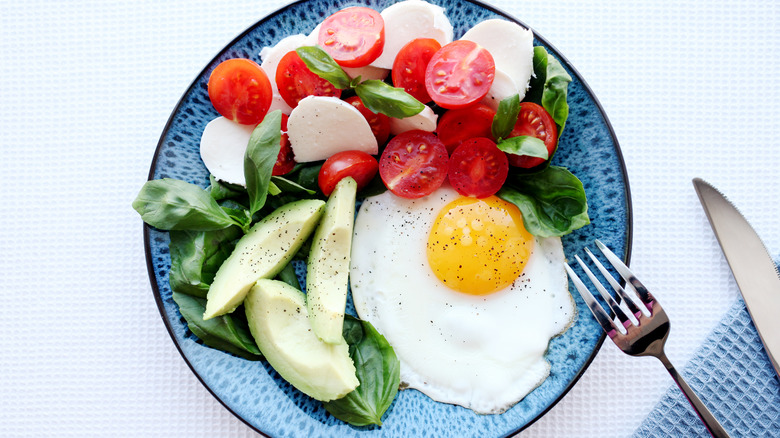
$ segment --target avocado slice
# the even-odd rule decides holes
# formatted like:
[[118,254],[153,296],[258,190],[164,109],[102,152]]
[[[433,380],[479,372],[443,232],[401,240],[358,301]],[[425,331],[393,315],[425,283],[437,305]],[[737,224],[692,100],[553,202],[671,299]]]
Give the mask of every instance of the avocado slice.
[[238,241],[234,250],[216,272],[214,280],[208,290],[206,307],[203,318],[205,320],[234,311],[257,280],[261,278],[271,278],[278,274],[295,254],[317,225],[324,210],[325,201],[309,199],[297,201],[283,205],[257,223]]
[[353,178],[347,177],[340,180],[328,199],[322,219],[314,235],[307,265],[307,277],[306,288],[309,317],[314,333],[325,342],[336,343],[342,341],[342,331],[347,294],[351,244],[355,213],[355,204],[357,184]]
[[281,281],[268,279],[259,279],[243,300],[250,331],[260,350],[273,368],[287,381],[299,390],[317,400],[328,401],[341,398],[352,391],[359,385],[354,364],[349,354],[349,348],[343,336],[339,343],[325,343],[314,334],[308,317],[305,294],[295,288]]

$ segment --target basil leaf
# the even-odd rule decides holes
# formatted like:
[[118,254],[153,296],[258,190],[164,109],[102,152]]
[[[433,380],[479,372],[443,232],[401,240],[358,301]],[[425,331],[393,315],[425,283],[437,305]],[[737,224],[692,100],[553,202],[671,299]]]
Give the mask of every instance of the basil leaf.
[[281,110],[276,110],[266,115],[264,119],[254,130],[251,135],[244,158],[244,172],[250,203],[250,216],[260,210],[265,203],[268,193],[273,167],[277,160],[281,145]]
[[531,234],[541,237],[562,236],[590,223],[587,212],[588,208],[586,196],[582,183],[573,174],[563,167],[551,166],[541,172],[528,175],[513,175],[496,195],[501,198],[516,205],[522,213],[525,227]]
[[278,195],[282,192],[280,188],[273,182],[273,175],[272,177],[272,181],[269,182],[268,194],[272,196],[274,196]]
[[516,94],[500,101],[498,109],[493,119],[491,130],[492,134],[495,139],[505,139],[511,132],[517,122],[520,109],[520,102],[519,95]]
[[170,232],[170,239],[169,250],[171,258],[171,269],[169,275],[169,282],[173,291],[205,298],[210,284],[220,266],[233,250],[237,239],[242,235],[241,231],[238,227],[232,226],[223,230],[207,231],[195,231],[183,230]]
[[361,321],[349,315],[345,315],[343,334],[349,346],[350,355],[354,361],[360,385],[354,390],[341,399],[324,403],[325,409],[335,417],[356,426],[363,426],[373,424],[382,425],[381,417],[390,406],[398,391],[400,383],[400,363],[392,348],[383,336],[367,321]]
[[295,272],[293,261],[291,261],[277,274],[276,279],[282,281],[299,290],[302,290],[297,276]]
[[225,212],[221,209],[217,203],[207,192],[196,185],[175,179],[166,178],[146,182],[131,205],[141,216],[145,223],[162,230],[190,230],[203,231],[223,229],[237,223]]
[[[180,313],[184,317],[191,332],[210,347],[231,353],[249,360],[257,360],[261,359],[261,353],[250,333],[246,321],[236,317],[232,314],[223,315],[204,321],[202,317],[205,310],[206,300],[185,294],[173,292],[173,299],[178,304]],[[234,312],[239,315],[244,312]]]
[[345,89],[350,88],[352,80],[327,52],[316,46],[304,46],[296,49],[297,53],[309,69],[311,71],[326,80],[339,89]]
[[404,89],[394,87],[380,80],[368,80],[361,83],[355,87],[355,92],[362,101],[364,106],[375,113],[381,113],[393,118],[406,118],[420,113],[426,106],[407,93]]
[[540,105],[542,104],[542,96],[547,75],[548,54],[544,47],[538,46],[534,46],[533,69],[534,72],[529,82],[529,88],[524,97],[524,101],[534,102]]
[[295,193],[313,195],[317,192],[307,188],[295,182],[279,176],[273,176],[272,181],[280,190],[280,192],[291,193]]
[[504,152],[516,155],[536,157],[547,160],[549,155],[546,145],[542,140],[532,136],[517,136],[501,140],[497,145],[498,149]]
[[569,107],[567,102],[568,84],[573,80],[557,59],[547,53],[543,47],[538,46],[534,48],[534,75],[530,82],[530,88],[524,100],[541,104],[557,124],[559,138],[563,130],[568,117]]
[[218,201],[225,199],[237,198],[245,195],[246,191],[243,187],[234,185],[217,180],[212,174],[209,175],[210,185],[209,190],[211,197]]
[[253,219],[251,215],[248,210],[239,204],[234,202],[228,202],[221,206],[222,210],[226,212],[241,228],[244,233],[248,232]]
[[284,175],[285,179],[294,183],[306,189],[316,193],[319,189],[318,180],[318,175],[323,164],[322,160],[318,162],[304,163],[298,163],[291,172]]

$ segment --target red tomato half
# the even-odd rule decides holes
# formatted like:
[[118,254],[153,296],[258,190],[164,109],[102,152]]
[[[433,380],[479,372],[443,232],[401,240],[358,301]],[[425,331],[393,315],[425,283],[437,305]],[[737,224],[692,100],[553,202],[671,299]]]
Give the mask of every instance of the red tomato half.
[[426,89],[425,78],[426,69],[430,60],[437,51],[441,48],[441,44],[437,40],[429,38],[419,38],[413,40],[404,46],[397,54],[392,67],[392,81],[394,86],[401,88],[421,102],[426,103],[431,102],[431,98]]
[[479,101],[486,95],[492,85],[495,74],[495,65],[492,55],[485,49],[473,42],[465,40],[458,40],[444,46],[434,54],[427,66],[425,80],[427,91],[435,103],[442,107],[449,109],[463,108]]
[[325,161],[318,175],[318,184],[323,193],[328,196],[332,193],[335,187],[340,180],[346,177],[351,177],[356,180],[358,191],[366,186],[373,178],[377,174],[378,164],[374,157],[362,151],[343,151],[333,155]]
[[364,7],[349,7],[334,13],[323,21],[318,34],[318,44],[340,65],[346,67],[362,67],[369,64],[379,57],[383,50],[385,37],[384,20],[378,11]]
[[208,83],[208,91],[209,97],[214,107],[222,116],[241,124],[251,125],[260,123],[265,116],[271,104],[272,90],[269,78],[259,65],[249,59],[237,58],[223,61],[211,73]]
[[379,163],[379,172],[382,179],[389,190],[398,196],[411,199],[423,197],[431,193],[441,186],[447,175],[448,161],[448,155],[445,147],[435,134],[419,130],[413,130],[402,133],[390,140],[382,154]]
[[353,96],[345,100],[345,102],[349,103],[359,110],[367,121],[379,145],[383,145],[388,139],[390,132],[390,119],[387,115],[379,113],[379,114],[373,112],[367,108],[365,106],[358,96]]
[[448,175],[450,183],[461,195],[482,198],[495,194],[503,185],[507,177],[509,164],[506,154],[497,148],[496,143],[487,138],[473,138],[464,141],[455,149],[450,158]]
[[282,133],[280,143],[280,151],[277,158],[277,162],[275,163],[271,174],[275,176],[283,175],[291,171],[295,167],[294,154],[287,133],[287,122],[289,117],[285,114],[282,114],[281,127]]
[[492,131],[491,129],[494,117],[496,113],[493,109],[486,105],[479,103],[465,108],[449,110],[443,114],[439,120],[437,127],[437,134],[447,148],[449,154],[463,141],[472,138],[479,137],[492,138]]
[[[540,139],[544,142],[551,157],[557,145],[557,127],[553,119],[545,109],[536,103],[530,102],[522,102],[518,120],[510,134],[509,137],[523,136],[533,136]],[[508,154],[509,162],[512,166],[524,168],[531,168],[542,164],[546,161],[541,158]]]
[[341,91],[329,82],[310,71],[304,62],[295,51],[291,51],[282,57],[277,68],[275,78],[279,93],[286,103],[292,107],[296,107],[299,101],[306,97],[311,95],[322,96],[341,97]]

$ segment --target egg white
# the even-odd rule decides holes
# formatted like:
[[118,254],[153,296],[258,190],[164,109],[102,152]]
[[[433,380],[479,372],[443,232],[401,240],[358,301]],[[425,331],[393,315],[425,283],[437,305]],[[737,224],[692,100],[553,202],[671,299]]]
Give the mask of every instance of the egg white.
[[353,301],[360,317],[371,322],[393,347],[400,360],[402,387],[416,388],[436,401],[460,405],[482,414],[501,413],[522,399],[549,375],[550,364],[543,358],[550,339],[566,330],[573,320],[576,311],[563,266],[564,256],[560,238],[537,238],[535,247],[521,276],[510,286],[493,294],[482,296],[464,294],[446,287],[434,274],[427,262],[426,247],[432,225],[441,208],[459,196],[452,188],[442,188],[433,194],[417,200],[402,199],[388,192],[368,199],[362,204],[354,226],[350,277]]

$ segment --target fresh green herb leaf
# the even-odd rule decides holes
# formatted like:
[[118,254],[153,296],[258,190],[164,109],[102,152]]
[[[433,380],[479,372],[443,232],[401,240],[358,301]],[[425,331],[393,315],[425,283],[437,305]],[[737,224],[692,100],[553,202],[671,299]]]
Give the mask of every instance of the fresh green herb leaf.
[[169,248],[171,259],[171,269],[169,273],[169,282],[173,291],[205,298],[209,287],[219,267],[234,249],[235,241],[243,234],[237,226],[232,226],[223,230],[205,231],[176,230],[170,232],[170,241]]
[[276,279],[284,282],[297,289],[300,290],[301,288],[298,278],[295,272],[295,267],[292,260],[277,274]]
[[[257,360],[261,359],[261,353],[250,333],[246,321],[229,314],[217,317],[204,321],[202,317],[205,310],[206,300],[202,298],[176,292],[173,292],[173,299],[178,304],[180,312],[187,322],[188,327],[192,333],[204,342],[207,346],[234,354],[249,360]],[[244,312],[234,312],[239,315]]]
[[244,159],[244,171],[250,203],[250,216],[260,210],[265,203],[270,185],[273,167],[277,160],[281,145],[281,111],[277,110],[266,115],[263,121],[253,131],[248,144]]
[[541,172],[527,175],[514,174],[497,194],[500,198],[516,205],[522,213],[525,227],[531,234],[541,237],[562,236],[590,223],[587,212],[588,208],[586,196],[582,183],[573,174],[563,167],[551,166]]
[[211,184],[209,190],[211,197],[218,201],[225,199],[230,199],[245,196],[246,194],[246,189],[240,186],[237,186],[217,180],[213,175],[209,175],[210,183]]
[[232,202],[230,199],[222,203],[221,207],[241,228],[244,233],[248,232],[252,222],[252,216],[246,208],[236,202]]
[[362,75],[361,77],[360,75],[355,78],[354,78],[350,81],[349,88],[351,88],[353,89],[362,82]]
[[389,407],[396,395],[400,384],[400,363],[393,349],[382,335],[367,321],[361,321],[349,315],[345,315],[343,331],[344,337],[349,345],[350,354],[355,364],[360,385],[344,397],[340,399],[324,403],[325,409],[335,417],[356,426],[363,426],[373,424],[381,425],[381,417]]
[[280,176],[272,176],[272,182],[275,186],[279,188],[280,192],[313,195],[317,192],[307,188],[295,182]]
[[268,193],[269,195],[274,196],[278,195],[283,191],[274,183],[273,178],[274,178],[272,175],[272,179],[269,183]]
[[190,230],[203,231],[223,229],[238,223],[228,215],[206,191],[196,185],[175,179],[166,178],[146,182],[132,204],[133,208],[138,212],[146,223],[161,230]]
[[393,118],[406,118],[420,113],[426,106],[413,97],[401,88],[396,88],[380,80],[368,80],[361,83],[355,87],[355,91],[365,106],[367,108],[375,113],[381,113]]
[[346,89],[351,87],[352,80],[327,52],[316,46],[304,46],[296,49],[296,52],[310,70],[339,89]]
[[491,127],[493,137],[498,140],[506,138],[511,132],[517,121],[520,109],[520,102],[519,95],[516,94],[500,101],[498,109],[494,117]]
[[546,145],[542,140],[532,136],[518,136],[513,138],[504,139],[497,143],[497,148],[504,152],[516,155],[522,155],[541,158],[547,160],[549,155]]
[[534,75],[530,82],[530,88],[524,99],[541,105],[551,116],[556,123],[559,137],[562,133],[568,116],[569,108],[567,101],[568,84],[573,80],[556,58],[548,54],[544,48],[537,45],[534,49]]

